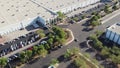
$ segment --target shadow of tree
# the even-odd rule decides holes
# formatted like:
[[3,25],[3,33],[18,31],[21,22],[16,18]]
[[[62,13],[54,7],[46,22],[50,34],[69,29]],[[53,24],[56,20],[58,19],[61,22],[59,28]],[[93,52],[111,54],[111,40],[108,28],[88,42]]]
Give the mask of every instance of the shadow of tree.
[[65,58],[64,59],[64,55],[62,55],[57,58],[60,63],[63,62],[64,62]]
[[115,64],[109,61],[104,61],[101,65],[105,66],[103,67],[106,68],[118,68],[117,64]]
[[86,48],[87,47],[86,42],[87,41],[84,41],[79,44],[80,48]]
[[49,66],[50,65],[45,65],[41,68],[48,68]]
[[93,48],[89,48],[85,51],[90,53],[92,52],[96,52],[95,51]]
[[68,68],[78,68],[72,63],[74,62],[70,63],[67,67]]

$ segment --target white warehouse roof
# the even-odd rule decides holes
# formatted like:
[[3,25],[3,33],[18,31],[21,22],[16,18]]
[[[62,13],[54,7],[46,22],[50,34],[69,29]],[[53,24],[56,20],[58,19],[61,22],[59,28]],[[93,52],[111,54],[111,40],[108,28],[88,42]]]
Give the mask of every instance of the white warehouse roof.
[[50,12],[34,3],[28,0],[0,0],[0,10],[1,8],[0,13],[0,28],[5,27],[6,25],[6,27],[11,25],[14,24],[22,22],[21,21],[30,19],[35,17],[38,16],[42,17],[42,18],[47,20],[48,19],[53,17],[53,16]]
[[23,27],[26,26],[37,17],[39,16],[40,17],[45,20],[47,20],[52,19],[56,17],[55,13],[58,11],[65,12],[65,13],[73,10],[78,8],[79,7],[84,7],[90,4],[96,3],[97,2],[101,0],[0,0],[0,10],[1,8],[0,13],[0,35],[2,35],[6,34],[10,32],[12,32],[21,28],[22,26],[23,25],[24,25]]
[[73,7],[73,8],[76,7],[80,6],[85,7],[87,5],[92,4],[101,0],[31,0],[35,2],[36,2],[41,5],[49,9],[54,11],[58,11],[62,9],[70,7],[70,8]]
[[115,33],[120,34],[120,23],[115,23],[117,24],[114,24],[107,29]]

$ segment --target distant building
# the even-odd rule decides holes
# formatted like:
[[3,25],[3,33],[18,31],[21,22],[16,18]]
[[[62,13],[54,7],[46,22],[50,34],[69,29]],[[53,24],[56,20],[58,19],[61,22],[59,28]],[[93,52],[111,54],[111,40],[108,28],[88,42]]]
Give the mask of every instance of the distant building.
[[106,38],[107,38],[112,41],[118,44],[120,44],[120,23],[117,23],[107,28],[106,33]]

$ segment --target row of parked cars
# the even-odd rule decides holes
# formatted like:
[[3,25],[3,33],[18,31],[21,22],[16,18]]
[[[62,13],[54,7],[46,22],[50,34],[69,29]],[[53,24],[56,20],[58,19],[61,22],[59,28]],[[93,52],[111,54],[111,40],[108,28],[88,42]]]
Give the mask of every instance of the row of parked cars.
[[[0,49],[0,57],[4,56],[10,53],[11,52],[12,52],[18,49],[23,48],[23,47],[35,42],[40,39],[39,35],[34,32],[31,32],[23,36],[21,36],[11,41],[4,43],[4,45],[1,44]],[[8,58],[8,62],[13,59],[18,57],[18,54],[17,54],[15,55],[14,55]]]

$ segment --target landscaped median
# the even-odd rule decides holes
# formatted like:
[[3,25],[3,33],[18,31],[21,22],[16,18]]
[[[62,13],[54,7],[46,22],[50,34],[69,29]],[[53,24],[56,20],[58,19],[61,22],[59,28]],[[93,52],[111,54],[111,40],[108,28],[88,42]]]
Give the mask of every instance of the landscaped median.
[[67,45],[71,43],[74,39],[74,36],[71,30],[69,29],[64,29],[67,34],[68,38],[67,37],[65,45]]

